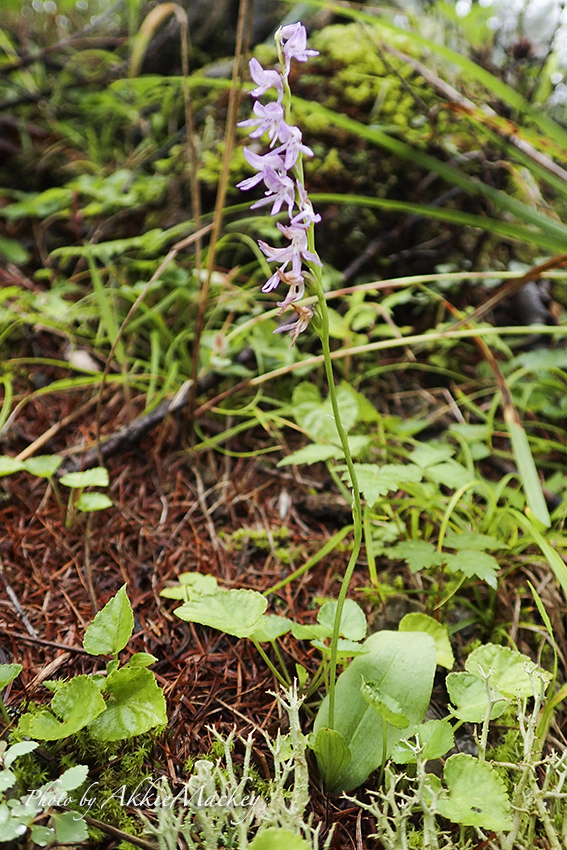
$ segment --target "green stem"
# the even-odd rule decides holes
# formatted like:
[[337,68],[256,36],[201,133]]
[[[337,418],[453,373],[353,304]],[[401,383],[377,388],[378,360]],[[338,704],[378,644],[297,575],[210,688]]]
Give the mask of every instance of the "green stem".
[[[348,590],[361,547],[363,529],[361,500],[359,488],[353,461],[348,442],[347,433],[342,423],[334,379],[329,340],[329,322],[328,311],[321,280],[321,274],[319,268],[313,268],[313,278],[315,282],[321,322],[321,339],[327,380],[333,413],[351,482],[353,494],[352,508],[354,531],[353,549],[342,582],[338,599],[331,642],[329,694],[329,710],[328,721],[330,730],[334,728],[337,652],[342,614]],[[310,243],[313,239],[311,227],[308,236]]]
[[251,638],[253,644],[256,649],[270,670],[276,678],[284,687],[288,687],[289,684],[286,680],[280,673],[271,661],[261,646],[259,642]]

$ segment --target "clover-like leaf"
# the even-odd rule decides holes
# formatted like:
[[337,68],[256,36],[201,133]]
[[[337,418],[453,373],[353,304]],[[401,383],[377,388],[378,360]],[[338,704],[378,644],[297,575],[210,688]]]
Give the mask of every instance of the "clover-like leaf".
[[164,725],[167,721],[165,700],[153,674],[145,668],[129,668],[125,667],[110,674],[107,678],[104,689],[107,695],[106,710],[89,724],[88,730],[92,736],[98,740],[109,741],[121,740],[142,734],[157,726]]
[[504,783],[494,768],[488,762],[482,762],[470,755],[460,753],[450,757],[445,764],[444,777],[449,793],[447,798],[438,800],[437,809],[440,814],[455,823],[467,826],[473,826],[498,832],[512,829],[511,807]]
[[124,648],[132,634],[134,626],[134,620],[131,606],[126,591],[126,585],[124,585],[97,614],[86,630],[83,641],[83,647],[90,655],[101,655],[116,654]]
[[263,616],[267,606],[267,601],[264,596],[256,591],[239,589],[228,591],[224,590],[189,601],[175,610],[176,616],[185,621],[199,623],[240,638],[248,637],[258,629],[263,629],[268,619]]

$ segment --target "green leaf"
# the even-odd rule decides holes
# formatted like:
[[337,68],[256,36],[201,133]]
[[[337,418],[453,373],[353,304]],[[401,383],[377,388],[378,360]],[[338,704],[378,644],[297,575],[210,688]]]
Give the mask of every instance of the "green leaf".
[[429,541],[419,540],[407,540],[399,543],[393,547],[389,547],[385,550],[390,557],[404,559],[412,572],[416,572],[422,569],[426,569],[435,566],[439,566],[443,561],[443,556]]
[[63,459],[56,455],[46,455],[30,458],[24,462],[24,467],[26,471],[38,477],[47,478],[52,478],[55,473],[60,466]]
[[365,681],[364,677],[361,686],[361,693],[364,699],[387,723],[396,728],[401,729],[405,729],[409,726],[409,721],[398,702],[394,698],[383,692],[375,681]]
[[296,451],[280,460],[277,465],[279,467],[290,465],[308,465],[334,458],[340,458],[343,454],[342,449],[334,445],[326,443],[312,443]]
[[257,833],[249,846],[249,850],[311,850],[311,845],[306,840],[296,833],[286,829],[273,827],[270,827]]
[[105,710],[106,706],[97,686],[88,675],[79,675],[58,687],[51,701],[51,712],[45,710],[36,715],[23,715],[19,723],[19,729],[24,735],[41,740],[57,740],[68,737],[87,725]]
[[462,572],[468,577],[477,577],[484,581],[491,587],[497,588],[497,573],[499,569],[499,564],[493,556],[485,552],[464,549],[455,554],[443,554],[443,560],[451,572]]
[[124,668],[131,667],[147,667],[155,663],[158,659],[150,653],[143,652],[139,652],[134,654],[124,666]]
[[427,467],[425,474],[430,480],[439,485],[443,485],[451,489],[457,489],[468,484],[474,479],[474,475],[466,468],[453,459],[446,462]]
[[250,636],[254,640],[258,642],[271,642],[290,631],[293,625],[293,621],[284,617],[273,615],[264,617],[265,621],[263,627],[254,631]]
[[[335,423],[330,397],[322,401],[319,391],[315,385],[306,382],[299,385],[293,392],[292,407],[295,420],[316,442],[324,442],[336,444],[340,444],[338,433]],[[337,389],[337,397],[342,424],[347,432],[358,422],[358,403],[349,390],[348,385],[342,382]]]
[[463,549],[481,551],[488,549],[490,550],[505,549],[509,548],[506,544],[492,536],[470,531],[452,532],[446,535],[443,541],[443,548],[462,550]]
[[77,812],[69,811],[67,812],[54,812],[51,819],[55,830],[55,835],[58,843],[71,845],[81,843],[87,841],[89,837],[87,825],[82,816]]
[[447,627],[426,614],[418,612],[412,612],[404,616],[400,622],[398,628],[400,632],[424,632],[429,634],[434,639],[437,652],[437,664],[451,670],[454,665],[454,656],[451,645],[449,640]]
[[12,263],[18,266],[24,266],[29,260],[31,255],[27,249],[19,241],[4,237],[0,237],[0,256],[10,263]]
[[454,453],[454,449],[449,446],[436,443],[421,443],[415,450],[411,452],[410,457],[411,462],[424,469],[431,467],[446,461],[452,457]]
[[105,487],[109,485],[109,478],[107,469],[103,467],[96,467],[88,470],[68,473],[61,477],[60,483],[71,488],[81,488],[89,486],[98,486]]
[[[14,773],[10,770],[8,768],[0,770],[0,795],[3,795],[5,791],[14,786],[16,782],[16,777]],[[0,828],[2,827],[2,823],[1,816],[2,811],[0,808]]]
[[36,749],[40,745],[34,741],[22,741],[11,746],[5,753],[3,759],[4,767],[9,768],[15,759]]
[[124,585],[96,616],[85,632],[83,643],[84,648],[90,655],[115,655],[125,647],[132,634],[134,626],[134,620],[131,606],[126,591],[126,585]]
[[215,577],[211,575],[205,575],[195,572],[180,573],[179,580],[180,584],[174,587],[166,588],[160,592],[160,595],[166,598],[177,599],[188,601],[200,596],[211,595],[219,591],[218,583]]
[[104,691],[108,696],[106,710],[89,724],[88,731],[96,740],[111,741],[121,740],[142,734],[153,728],[167,723],[165,699],[152,672],[143,668],[125,668],[113,672],[107,678]]
[[[361,643],[339,638],[337,645],[337,659],[340,661],[361,655],[366,654],[366,651]],[[316,648],[320,650],[325,656],[330,657],[331,651],[331,646],[324,643],[318,639],[314,639],[311,643]]]
[[486,674],[491,669],[490,684],[506,696],[513,698],[517,696],[530,697],[534,695],[528,671],[535,673],[546,682],[552,678],[550,674],[537,667],[528,656],[510,648],[492,644],[487,644],[477,648],[468,657],[464,667],[469,673],[479,676],[481,667]]
[[185,621],[199,623],[240,638],[249,637],[255,630],[264,628],[267,620],[263,615],[267,607],[267,601],[263,595],[255,591],[239,589],[229,591],[225,590],[187,602],[175,610],[176,616]]
[[23,462],[8,456],[0,456],[0,477],[12,474],[19,471],[23,470],[25,467]]
[[103,510],[113,506],[113,502],[111,500],[106,494],[97,492],[90,492],[86,493],[82,493],[77,502],[76,507],[83,512],[90,512]]
[[34,844],[43,847],[53,842],[55,838],[55,834],[53,829],[39,825],[33,824],[30,828],[30,836]]
[[528,505],[534,516],[547,528],[551,525],[551,521],[539,476],[526,433],[517,418],[517,413],[514,408],[504,407],[504,417],[508,428],[514,456]]
[[[425,634],[392,632],[384,630],[369,637],[362,645],[368,653],[354,659],[337,680],[335,696],[335,716],[334,729],[341,733],[351,753],[351,762],[327,789],[332,793],[353,789],[363,783],[370,774],[380,766],[402,736],[401,731],[387,724],[386,753],[383,752],[382,719],[365,700],[360,691],[361,678],[375,681],[383,693],[395,699],[410,722],[408,733],[422,721],[429,703],[436,664],[436,651],[433,639]],[[315,733],[328,726],[329,699],[327,695],[323,701],[316,718],[314,728]]]
[[326,788],[334,788],[351,761],[351,754],[348,746],[342,734],[338,731],[323,727],[317,733],[313,749],[317,760],[320,776]]
[[[418,483],[423,478],[423,473],[418,466],[411,464],[387,464],[381,467],[375,464],[360,464],[356,463],[355,469],[361,492],[371,507],[380,497],[391,491],[399,490],[405,483]],[[345,479],[349,480],[348,472],[344,474]]]
[[498,832],[510,830],[512,826],[511,807],[504,783],[494,768],[486,762],[482,763],[470,755],[460,753],[450,757],[445,764],[444,777],[449,793],[448,798],[437,800],[437,810],[442,816],[458,824],[477,827]]
[[16,679],[23,669],[23,665],[16,663],[12,663],[8,664],[0,664],[0,692],[6,688],[8,684],[9,684]]
[[85,765],[78,765],[68,769],[59,777],[57,781],[65,791],[69,792],[78,788],[85,782],[88,776],[89,768]]
[[[447,676],[446,685],[451,701],[456,708],[454,712],[456,717],[461,720],[473,723],[483,723],[488,707],[488,697],[486,683],[476,675],[463,672],[458,673],[451,673]],[[491,710],[490,719],[494,720],[502,715],[509,703],[508,699],[493,687],[490,692],[493,705]]]
[[[440,758],[452,749],[454,745],[454,735],[452,727],[449,721],[445,720],[433,720],[419,725],[415,730],[415,736],[422,748],[421,757],[425,760],[432,760]],[[393,749],[391,757],[396,764],[415,764],[417,760],[415,752],[406,739],[402,739]]]
[[[339,630],[339,634],[352,641],[359,641],[365,638],[367,628],[366,617],[358,604],[354,600],[346,598],[344,603]],[[337,601],[329,601],[322,606],[317,615],[317,622],[329,630],[329,634],[332,634],[337,607]]]
[[294,623],[292,630],[292,636],[298,640],[303,640],[324,639],[332,635],[332,630],[327,625],[315,624],[306,624]]

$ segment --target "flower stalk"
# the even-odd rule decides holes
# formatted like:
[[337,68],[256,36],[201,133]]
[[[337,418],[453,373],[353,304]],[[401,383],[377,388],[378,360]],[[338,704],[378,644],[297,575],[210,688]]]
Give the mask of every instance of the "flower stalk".
[[362,512],[359,488],[346,432],[342,424],[334,379],[330,349],[329,318],[322,280],[322,264],[315,247],[315,226],[322,218],[314,212],[305,187],[303,165],[303,156],[313,156],[311,149],[303,143],[301,130],[291,123],[291,93],[289,82],[291,59],[304,63],[318,52],[307,48],[305,29],[300,22],[279,28],[275,37],[281,71],[265,70],[255,58],[250,61],[250,72],[256,86],[250,94],[257,99],[270,90],[275,90],[276,100],[265,104],[256,99],[253,109],[255,117],[241,122],[239,126],[250,127],[249,136],[255,140],[267,133],[270,144],[268,153],[261,155],[247,147],[244,152],[248,163],[257,171],[255,175],[240,182],[237,186],[246,191],[263,182],[266,190],[263,198],[252,204],[253,209],[272,203],[271,215],[275,216],[287,208],[290,223],[285,225],[278,221],[276,226],[290,243],[282,248],[275,248],[260,240],[258,244],[269,261],[279,263],[278,267],[262,288],[264,293],[276,290],[281,283],[288,286],[287,295],[278,303],[280,316],[291,307],[296,314],[295,321],[283,324],[274,331],[288,333],[294,346],[299,335],[307,328],[314,316],[314,311],[309,305],[300,303],[305,294],[306,286],[316,294],[319,316],[317,329],[320,334],[327,380],[334,419],[350,477],[353,495],[352,507],[354,531],[353,549],[340,588],[330,650],[329,707],[329,728],[334,727],[337,654],[340,626],[345,600],[362,543]]

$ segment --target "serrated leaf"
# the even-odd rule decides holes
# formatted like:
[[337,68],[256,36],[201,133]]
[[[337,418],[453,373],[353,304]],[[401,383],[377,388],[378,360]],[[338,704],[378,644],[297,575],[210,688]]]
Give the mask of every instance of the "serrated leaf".
[[498,832],[510,830],[512,826],[511,807],[504,783],[494,768],[486,762],[482,762],[470,755],[460,753],[450,757],[445,764],[444,779],[449,791],[449,798],[438,800],[437,809],[440,814],[455,823],[467,826],[472,826]]
[[229,591],[225,590],[187,602],[175,610],[176,616],[185,621],[199,623],[240,638],[248,637],[255,631],[264,627],[267,618],[263,616],[267,606],[267,601],[263,595],[255,591],[238,589]]
[[20,720],[18,728],[27,736],[41,740],[58,740],[70,736],[88,724],[104,711],[106,706],[97,686],[88,675],[79,675],[58,687],[51,701],[51,712],[45,710],[34,716],[24,715]]
[[[446,685],[451,701],[455,707],[454,713],[457,718],[464,721],[474,723],[482,723],[485,719],[488,708],[488,697],[486,683],[476,675],[464,672],[451,673],[447,676]],[[490,716],[491,721],[497,718],[503,714],[510,701],[496,689],[491,688],[491,699],[493,703]]]
[[[421,757],[425,760],[432,760],[440,758],[452,749],[454,745],[454,735],[452,727],[448,720],[433,720],[419,725],[415,730],[416,741],[422,746]],[[391,757],[396,764],[415,764],[417,760],[415,752],[405,738],[394,747]]]
[[86,823],[82,817],[78,812],[68,811],[70,812],[54,812],[51,819],[53,823],[56,838],[58,843],[70,845],[82,843],[88,840],[88,829]]
[[400,632],[424,632],[432,636],[436,644],[437,658],[437,664],[451,670],[454,665],[454,656],[451,645],[449,640],[447,627],[428,615],[420,612],[411,612],[403,617],[399,624],[398,628]]
[[443,556],[429,541],[419,540],[407,540],[399,543],[393,547],[389,547],[385,550],[390,557],[404,559],[412,572],[416,572],[422,569],[426,569],[435,566],[439,566],[443,561]]
[[467,531],[462,532],[452,532],[446,535],[443,541],[444,548],[461,550],[463,549],[479,551],[505,549],[510,548],[505,544],[493,536]]
[[463,572],[468,578],[477,577],[484,581],[491,587],[497,588],[497,573],[499,569],[499,564],[493,556],[485,552],[472,550],[463,549],[455,554],[443,554],[443,560],[451,572]]
[[[387,464],[381,467],[375,464],[360,464],[356,463],[355,470],[360,490],[370,507],[381,497],[392,491],[400,489],[405,483],[418,483],[423,478],[423,472],[416,465],[408,464]],[[345,480],[350,480],[348,473],[344,473]]]
[[211,595],[219,591],[217,579],[211,575],[205,575],[195,572],[187,572],[179,575],[179,585],[175,587],[166,588],[159,593],[165,598],[180,599],[187,601],[200,596]]
[[26,471],[38,477],[51,478],[60,466],[63,459],[56,455],[46,455],[30,458],[24,462],[24,467]]
[[90,655],[115,655],[125,647],[132,634],[134,626],[133,612],[126,591],[126,585],[123,585],[113,598],[97,614],[86,630],[83,641],[83,647]]
[[16,758],[29,753],[36,749],[40,745],[34,741],[22,741],[11,746],[4,754],[3,760],[5,768],[9,768]]
[[289,632],[293,625],[293,621],[285,617],[274,615],[270,615],[265,617],[263,628],[253,631],[250,638],[258,642],[271,642]]
[[367,682],[363,678],[360,691],[365,701],[388,723],[395,728],[401,729],[405,729],[409,726],[409,721],[397,700],[382,691],[376,682],[371,680]]
[[82,512],[91,512],[98,511],[113,507],[113,503],[109,497],[106,494],[98,492],[90,492],[86,493],[82,493],[77,502],[76,507]]
[[[306,382],[301,384],[294,390],[292,404],[295,421],[317,442],[339,443],[338,432],[335,424],[332,406],[330,398],[322,400],[319,391],[315,385]],[[358,404],[344,384],[337,386],[337,398],[342,423],[347,433],[358,420]]]
[[6,688],[8,684],[9,684],[16,679],[23,669],[23,665],[16,663],[11,663],[7,664],[0,664],[0,692]]
[[109,478],[107,469],[103,467],[94,467],[94,468],[82,471],[68,473],[61,477],[60,483],[71,488],[81,488],[89,486],[98,486],[105,487],[109,485]]
[[[367,628],[366,618],[360,606],[353,600],[347,598],[344,603],[339,630],[340,635],[352,641],[358,641],[363,640],[366,634]],[[337,601],[329,601],[322,606],[317,615],[317,619],[318,623],[327,628],[332,635],[337,607]]]
[[518,695],[522,697],[530,697],[534,695],[528,670],[533,671],[546,682],[552,678],[550,674],[536,667],[529,657],[511,648],[492,644],[487,644],[479,647],[470,654],[465,664],[465,668],[469,673],[479,676],[481,667],[485,674],[491,669],[490,684],[507,697],[514,698]]
[[153,674],[149,670],[142,668],[125,668],[113,672],[107,678],[104,691],[107,695],[106,710],[89,724],[88,731],[96,740],[113,741],[121,740],[142,734],[157,726],[164,725],[167,721],[165,700]]
[[64,790],[68,792],[78,788],[87,780],[89,768],[85,765],[78,765],[66,770],[58,779],[58,781]]

